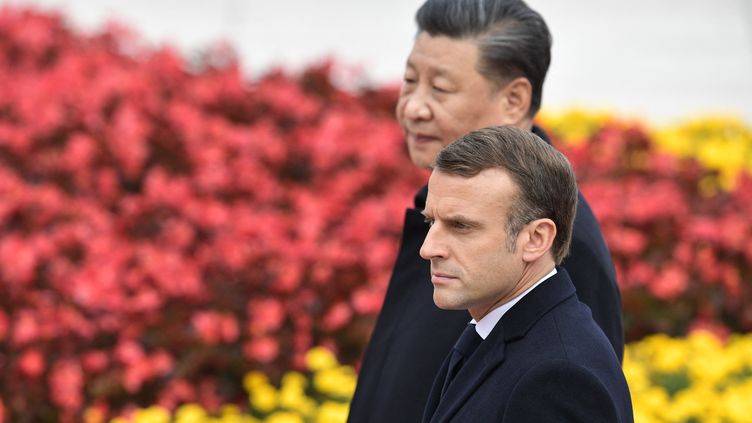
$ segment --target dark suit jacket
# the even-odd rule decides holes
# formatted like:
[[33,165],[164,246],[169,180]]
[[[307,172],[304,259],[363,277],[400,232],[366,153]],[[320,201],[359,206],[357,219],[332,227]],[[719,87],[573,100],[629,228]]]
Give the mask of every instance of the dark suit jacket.
[[553,422],[624,423],[633,421],[630,394],[618,360],[609,342],[593,320],[588,308],[578,301],[573,284],[565,270],[559,269],[558,273],[531,291],[509,310],[466,362],[441,398],[442,385],[447,373],[448,359],[444,362],[435,379],[423,418],[423,423],[462,422],[482,423],[487,422]]
[[[446,311],[438,309],[433,302],[433,287],[430,281],[430,263],[419,256],[419,251],[428,230],[421,212],[425,205],[427,187],[423,187],[415,196],[415,208],[406,210],[402,239],[399,253],[380,313],[362,362],[356,389],[350,410],[348,423],[412,423],[420,421],[432,382],[444,359],[470,318],[466,311]],[[607,335],[620,358],[623,352],[623,337],[621,315],[621,302],[612,263],[597,221],[584,198],[580,195],[575,221],[571,252],[562,265],[574,279],[579,299],[590,307],[596,321]],[[536,127],[533,131],[546,140],[546,134]]]

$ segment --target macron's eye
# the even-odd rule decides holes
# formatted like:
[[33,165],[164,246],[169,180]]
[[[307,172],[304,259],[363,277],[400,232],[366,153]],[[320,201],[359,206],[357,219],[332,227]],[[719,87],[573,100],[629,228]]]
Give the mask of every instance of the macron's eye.
[[453,228],[462,230],[470,228],[471,227],[467,224],[462,222],[456,221],[451,223]]

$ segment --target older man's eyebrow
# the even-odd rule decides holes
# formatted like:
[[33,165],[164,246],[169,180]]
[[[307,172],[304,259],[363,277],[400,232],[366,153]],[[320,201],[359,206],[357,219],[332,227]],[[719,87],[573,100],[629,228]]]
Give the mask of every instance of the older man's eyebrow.
[[[433,72],[434,76],[450,77],[454,74],[453,67],[449,66],[432,66],[431,69]],[[413,61],[408,58],[406,61],[406,67],[416,71],[417,67]]]

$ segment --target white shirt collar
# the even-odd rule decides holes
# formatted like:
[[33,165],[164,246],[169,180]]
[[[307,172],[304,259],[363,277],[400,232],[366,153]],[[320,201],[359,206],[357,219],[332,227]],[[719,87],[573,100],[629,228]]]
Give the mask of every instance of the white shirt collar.
[[553,270],[544,276],[537,282],[519,295],[506,303],[492,310],[479,321],[472,319],[470,323],[475,324],[475,328],[479,335],[484,339],[486,339],[503,315],[510,309],[520,300],[531,291],[544,281],[548,279],[557,273],[556,267]]

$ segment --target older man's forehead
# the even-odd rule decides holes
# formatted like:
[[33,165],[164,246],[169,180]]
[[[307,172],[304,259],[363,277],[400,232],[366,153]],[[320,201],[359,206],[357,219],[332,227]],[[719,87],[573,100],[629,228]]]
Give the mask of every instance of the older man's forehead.
[[416,38],[413,48],[407,59],[407,66],[418,67],[418,61],[423,65],[427,65],[439,72],[452,73],[459,69],[475,68],[475,60],[458,60],[458,56],[470,56],[474,59],[477,59],[478,52],[476,43],[473,39],[465,38],[453,38],[445,36],[431,36],[427,34],[424,36],[420,36]]

